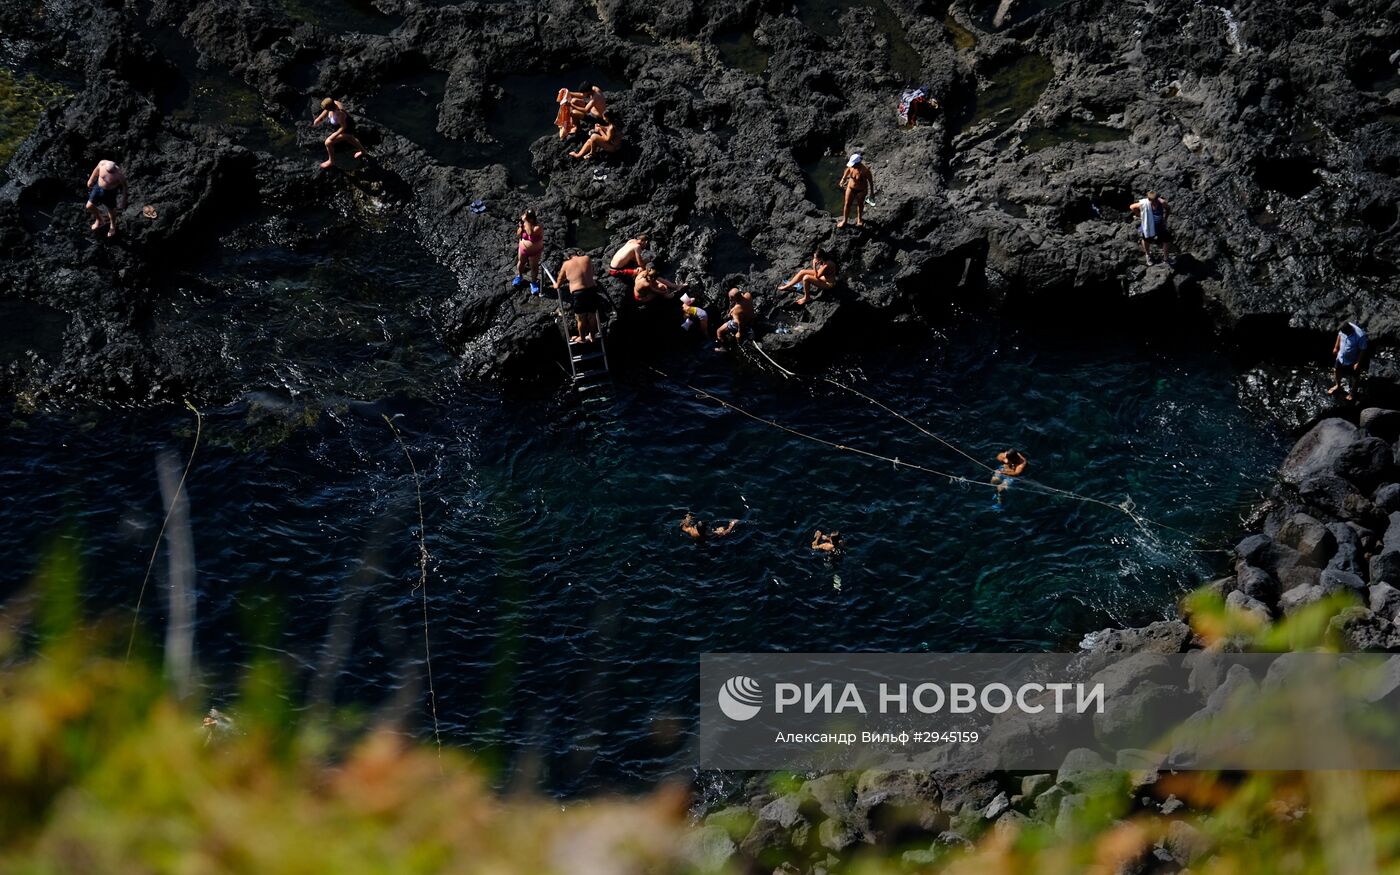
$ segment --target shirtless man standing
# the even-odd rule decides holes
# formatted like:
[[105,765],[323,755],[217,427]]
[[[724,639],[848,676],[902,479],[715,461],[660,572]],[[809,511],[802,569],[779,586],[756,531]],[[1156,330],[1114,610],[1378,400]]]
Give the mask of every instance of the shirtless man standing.
[[572,342],[594,341],[599,330],[597,314],[601,303],[601,298],[590,257],[579,250],[571,250],[569,257],[561,264],[556,274],[554,288],[559,289],[561,284],[567,282],[573,298],[573,309],[577,323],[577,335],[571,338]]
[[724,342],[727,335],[731,334],[736,342],[742,339],[754,316],[753,297],[751,293],[743,292],[736,287],[729,290],[728,297],[731,306],[729,319],[718,330],[716,336],[716,351],[722,351]]
[[649,237],[647,233],[642,233],[633,238],[628,240],[611,258],[608,272],[610,276],[635,276],[639,271],[647,266],[643,252],[649,243]]
[[123,171],[114,161],[103,159],[96,165],[87,182],[88,198],[84,208],[95,216],[91,227],[92,231],[99,231],[105,219],[109,227],[107,237],[113,237],[117,234],[116,211],[126,207],[127,195],[127,181]]

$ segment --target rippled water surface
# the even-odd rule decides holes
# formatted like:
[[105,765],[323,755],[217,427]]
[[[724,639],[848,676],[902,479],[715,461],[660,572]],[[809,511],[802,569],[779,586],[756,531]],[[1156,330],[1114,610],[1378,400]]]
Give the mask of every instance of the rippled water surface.
[[[417,593],[416,508],[409,466],[382,416],[392,416],[420,473],[430,555],[429,626],[445,738],[513,764],[537,762],[542,784],[564,794],[647,781],[690,765],[698,653],[709,650],[1034,650],[1070,647],[1088,630],[1166,616],[1176,596],[1211,572],[1211,554],[1191,550],[1228,544],[1242,509],[1260,494],[1282,455],[1281,435],[1241,411],[1228,365],[1200,353],[963,323],[922,345],[861,356],[825,372],[860,387],[986,461],[1011,444],[1025,449],[1037,480],[1116,504],[1129,495],[1143,515],[1201,537],[1202,544],[1170,531],[1148,534],[1112,508],[1013,490],[997,510],[986,487],[857,459],[757,424],[646,370],[620,375],[613,402],[582,409],[562,391],[507,394],[459,382],[432,325],[451,281],[396,231],[363,230],[334,258],[317,247],[268,248],[211,258],[157,318],[189,327],[247,388],[235,403],[208,409],[188,486],[198,573],[198,653],[216,702],[231,699],[243,666],[259,653],[285,660],[298,703],[315,693],[374,709],[421,672],[422,616]],[[0,440],[0,494],[7,498],[0,548],[10,596],[21,590],[56,535],[83,553],[86,609],[128,618],[161,517],[153,460],[160,448],[189,453],[194,416],[174,405],[159,410],[63,409],[14,414]],[[704,351],[657,361],[659,368],[805,432],[975,480],[985,472],[886,413],[831,387]],[[695,546],[676,531],[683,512],[741,520],[731,540]],[[832,562],[807,547],[814,527],[847,532],[849,554]],[[280,293],[251,308],[225,292],[244,283],[275,283]],[[337,619],[355,629],[343,663],[326,656],[327,633]],[[158,635],[164,608],[160,562],[145,617]],[[411,725],[429,730],[421,697]]]

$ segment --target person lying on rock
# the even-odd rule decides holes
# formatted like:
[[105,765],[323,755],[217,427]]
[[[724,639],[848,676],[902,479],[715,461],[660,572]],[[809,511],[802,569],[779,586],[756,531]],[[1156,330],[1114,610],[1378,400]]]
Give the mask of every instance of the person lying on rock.
[[838,229],[847,226],[849,214],[854,205],[857,227],[863,226],[863,211],[867,198],[874,195],[873,173],[864,162],[862,154],[858,152],[851,155],[838,185],[845,191],[844,197],[842,217],[837,224]]
[[522,214],[517,227],[517,250],[516,273],[512,283],[512,288],[518,288],[523,281],[523,275],[529,270],[530,295],[538,295],[541,289],[538,279],[540,260],[543,249],[544,232],[533,210],[526,209]]
[[556,290],[564,283],[568,284],[573,300],[573,309],[577,325],[577,334],[571,338],[571,342],[593,342],[599,331],[597,314],[601,304],[601,295],[598,289],[590,256],[574,248],[559,267],[554,284]]
[[689,288],[688,284],[677,284],[661,278],[654,267],[646,267],[637,272],[634,281],[633,294],[636,301],[643,304],[649,303],[659,297],[669,299],[674,298],[677,293],[682,292]]
[[85,209],[95,217],[90,230],[99,231],[105,221],[108,226],[108,238],[115,237],[117,233],[116,212],[126,207],[127,193],[127,181],[123,171],[114,161],[103,159],[98,162],[87,182],[88,195]]
[[579,92],[570,92],[570,112],[577,121],[587,121],[600,122],[606,120],[607,110],[607,102],[601,89],[597,86],[585,81],[580,86]]
[[328,97],[322,100],[320,114],[316,116],[312,123],[312,127],[318,127],[325,121],[336,129],[324,140],[328,159],[319,165],[324,169],[330,168],[334,162],[334,149],[337,143],[345,143],[354,149],[353,158],[360,159],[364,154],[364,147],[355,135],[355,126],[353,118],[340,102]]
[[811,300],[814,290],[830,290],[835,284],[837,272],[836,265],[830,254],[822,248],[817,248],[813,255],[811,267],[798,270],[789,281],[777,287],[780,292],[796,287],[804,293],[795,301],[798,306],[806,305]]
[[835,531],[825,534],[819,529],[815,531],[811,546],[813,550],[830,554],[838,554],[844,551],[844,542],[840,532]]
[[621,146],[621,135],[616,123],[605,120],[595,126],[588,138],[578,150],[569,153],[570,157],[577,158],[591,159],[595,153],[599,149],[607,153],[615,153]]
[[705,521],[694,518],[691,513],[687,513],[680,523],[681,530],[695,541],[700,542],[711,538],[718,539],[726,537],[733,532],[738,523],[738,519],[731,519],[727,524],[722,526],[710,527]]
[[703,335],[708,337],[708,314],[704,309],[696,306],[696,299],[686,293],[681,295],[681,309],[685,319],[681,326],[682,331],[689,331],[694,325],[698,325]]
[[1348,379],[1350,388],[1345,397],[1346,401],[1353,401],[1355,393],[1359,392],[1359,384],[1365,369],[1368,346],[1368,337],[1363,328],[1354,322],[1345,322],[1340,327],[1333,346],[1334,368],[1334,383],[1327,391],[1327,395],[1333,395],[1341,388],[1343,379]]
[[997,460],[1003,464],[993,474],[990,482],[996,486],[995,501],[999,504],[1001,500],[1001,494],[1012,486],[1015,479],[1023,474],[1027,467],[1028,461],[1027,457],[1019,450],[1012,448],[997,455]]
[[646,233],[642,233],[633,238],[628,240],[611,258],[608,272],[610,276],[616,277],[625,276],[635,276],[639,270],[647,267],[644,251],[649,243],[649,238]]
[[1149,190],[1144,198],[1130,205],[1129,210],[1135,214],[1139,223],[1140,241],[1145,260],[1149,267],[1153,264],[1148,243],[1155,240],[1161,244],[1163,261],[1170,262],[1170,251],[1171,235],[1166,222],[1170,211],[1168,203],[1153,190]]
[[743,292],[738,287],[729,289],[728,298],[730,304],[729,319],[717,330],[715,351],[723,351],[725,341],[731,337],[736,342],[742,340],[754,316],[753,297],[751,293]]

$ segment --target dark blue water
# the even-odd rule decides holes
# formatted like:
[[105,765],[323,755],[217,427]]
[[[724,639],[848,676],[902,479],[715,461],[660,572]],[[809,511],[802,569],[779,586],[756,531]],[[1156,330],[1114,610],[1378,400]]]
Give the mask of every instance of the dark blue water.
[[[198,572],[198,651],[213,701],[226,704],[250,660],[273,654],[287,666],[298,705],[317,692],[368,711],[421,676],[422,614],[418,604],[413,479],[382,414],[394,416],[421,475],[430,564],[429,607],[436,684],[446,739],[510,767],[532,760],[547,788],[568,794],[641,783],[690,766],[698,653],[709,650],[1037,650],[1071,647],[1088,630],[1164,617],[1178,595],[1212,573],[1211,555],[1178,534],[1148,535],[1114,510],[1012,490],[999,512],[985,489],[838,454],[743,419],[648,371],[621,375],[614,403],[582,409],[561,390],[506,394],[460,381],[434,330],[436,308],[452,283],[402,232],[352,222],[312,246],[283,247],[271,225],[264,246],[210,253],[156,317],[159,324],[197,338],[243,388],[235,402],[206,409],[203,437],[188,484]],[[1115,339],[1075,340],[968,322],[918,346],[873,353],[829,369],[988,461],[1010,444],[1026,449],[1038,480],[1116,503],[1129,495],[1142,513],[1222,547],[1232,541],[1240,511],[1260,495],[1283,453],[1282,435],[1241,411],[1228,365],[1193,348],[1154,348]],[[58,409],[14,413],[0,438],[1,552],[9,596],[20,589],[57,533],[84,556],[86,610],[128,619],[160,518],[153,458],[162,447],[189,452],[195,418],[174,405],[161,409]],[[971,478],[982,472],[896,419],[844,394],[703,351],[658,361],[662,369],[805,431]],[[697,547],[676,531],[683,512],[742,521],[733,539]],[[844,530],[850,552],[836,562],[810,553],[812,528]],[[335,617],[355,622],[349,657],[337,667],[323,652]],[[144,618],[158,641],[165,603],[158,572]],[[431,727],[419,696],[410,723],[421,734]],[[275,288],[274,295],[231,295],[253,284]]]

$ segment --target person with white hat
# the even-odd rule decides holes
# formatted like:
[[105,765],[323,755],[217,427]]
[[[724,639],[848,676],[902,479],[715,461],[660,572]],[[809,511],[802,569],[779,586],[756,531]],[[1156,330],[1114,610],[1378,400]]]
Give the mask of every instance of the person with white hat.
[[873,174],[863,159],[862,153],[856,152],[850,156],[838,186],[845,190],[842,217],[836,227],[841,228],[847,225],[850,211],[854,205],[855,211],[855,225],[863,227],[863,211],[867,198],[874,194],[874,185]]
[[708,336],[708,317],[705,310],[696,306],[696,299],[688,294],[681,294],[681,312],[686,317],[681,328],[688,331],[693,325],[698,324],[703,334]]

